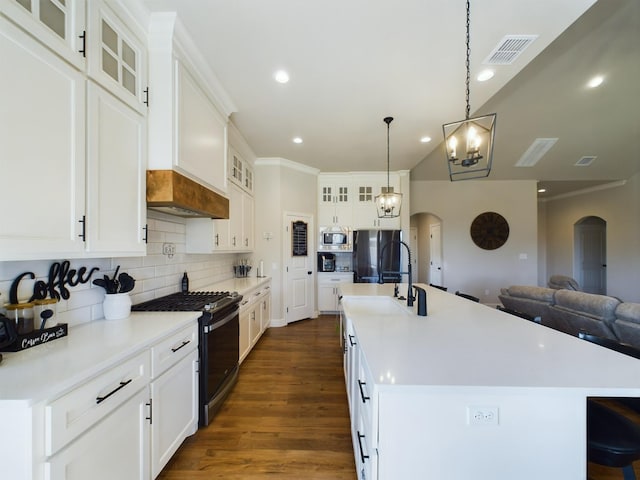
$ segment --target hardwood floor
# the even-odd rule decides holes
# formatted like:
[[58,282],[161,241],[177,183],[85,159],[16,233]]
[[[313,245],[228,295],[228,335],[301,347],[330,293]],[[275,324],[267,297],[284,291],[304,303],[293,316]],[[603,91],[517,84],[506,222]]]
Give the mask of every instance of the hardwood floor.
[[238,383],[229,397],[210,425],[188,438],[160,475],[158,480],[240,479],[244,480],[275,479],[356,480],[342,361],[336,316],[322,316],[316,319],[304,320],[285,327],[268,329],[241,366]]
[[[273,479],[352,480],[356,479],[340,346],[335,316],[322,316],[316,319],[306,320],[281,328],[268,329],[241,366],[239,380],[232,393],[210,425],[188,438],[160,475],[157,480],[193,480],[212,479],[245,480]],[[623,478],[621,470],[589,464],[588,473],[590,480],[615,480]],[[640,415],[630,412],[625,412],[640,423]],[[635,473],[640,477],[640,461]]]

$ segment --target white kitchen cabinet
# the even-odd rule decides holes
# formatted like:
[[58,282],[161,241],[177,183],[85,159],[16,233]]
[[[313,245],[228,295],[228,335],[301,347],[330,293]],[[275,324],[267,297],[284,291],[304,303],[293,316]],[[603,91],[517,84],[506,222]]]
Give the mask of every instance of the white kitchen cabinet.
[[266,329],[270,322],[271,288],[270,281],[243,294],[243,298],[240,304],[240,312],[239,316],[240,326],[240,340],[239,338],[240,363],[244,360]]
[[245,161],[233,147],[229,144],[229,151],[228,149],[229,159],[229,165],[228,178],[237,185],[243,187],[245,179]]
[[353,282],[353,272],[318,272],[318,311],[326,313],[334,313],[339,311],[339,290],[340,284]]
[[252,251],[254,247],[254,198],[245,192],[242,197],[242,244],[241,249],[244,251]]
[[[223,252],[231,250],[230,235],[230,220],[214,220],[207,218],[189,218],[186,222],[186,253],[202,253]],[[230,207],[230,214],[234,211]],[[229,206],[232,207],[231,201]]]
[[[400,229],[401,222],[399,216],[394,218],[378,218],[375,202],[375,197],[381,193],[381,187],[387,187],[387,173],[377,173],[375,174],[363,174],[354,175],[353,229]],[[400,179],[398,174],[391,172],[389,176],[389,186],[393,187],[395,192],[400,192]]]
[[239,362],[241,363],[249,353],[251,348],[251,328],[252,318],[256,310],[256,304],[252,300],[251,295],[243,295],[243,299],[240,304],[239,323]]
[[145,32],[137,32],[128,24],[122,21],[122,17],[126,17],[126,12],[121,9],[117,12],[103,0],[92,0],[87,3],[87,22],[88,26],[87,41],[87,68],[89,77],[93,79],[120,99],[141,114],[146,115],[148,103],[147,74],[147,56]]
[[261,308],[260,309],[260,333],[262,334],[270,324],[271,320],[271,289],[270,285],[266,285],[268,286],[263,287],[260,299]]
[[144,255],[146,251],[145,235],[146,217],[145,201],[146,195],[146,123],[143,116],[134,111],[97,85],[88,81],[87,188],[86,249],[90,254],[109,255]]
[[85,69],[86,36],[85,31],[85,0],[2,0],[2,13],[36,38],[43,44],[80,70]]
[[[95,378],[88,379],[72,391],[48,403],[45,408],[44,436],[45,453],[48,457],[45,463],[45,479],[50,480],[79,480],[87,478],[109,479],[118,478],[147,479],[149,474],[149,421],[146,417],[150,416],[148,383],[150,375],[150,357],[148,352],[143,352],[130,359],[115,365]],[[91,468],[96,468],[97,472],[92,475]]]
[[147,384],[146,386],[122,404],[112,413],[92,428],[85,434],[66,448],[48,459],[44,466],[45,480],[111,480],[116,479],[146,480],[150,479],[149,470],[149,395]]
[[[198,353],[196,348],[189,348],[189,354],[156,379],[151,382],[151,395],[154,421],[151,425],[151,478],[156,478],[167,463],[180,446],[186,437],[196,432],[198,420],[198,388],[197,373]],[[194,342],[193,347],[198,345]]]
[[254,244],[253,224],[254,218],[254,202],[253,197],[249,195],[242,189],[238,186],[234,184],[229,186],[229,242],[231,250],[240,251],[252,251]]
[[318,175],[318,220],[319,226],[329,226],[334,225],[351,226],[352,222],[352,203],[353,199],[352,180],[350,175],[324,174]]
[[205,253],[234,251],[239,252],[245,252],[252,251],[254,247],[254,198],[233,182],[229,187],[229,219],[223,220],[215,220],[204,218],[188,219],[186,223],[186,253]]
[[228,186],[227,177],[227,123],[230,112],[216,100],[226,95],[215,90],[213,81],[209,81],[209,72],[205,72],[194,62],[185,46],[189,42],[178,34],[181,30],[174,13],[162,12],[151,14],[149,29],[149,75],[153,80],[153,89],[150,102],[149,121],[149,170],[174,170],[220,193],[226,194]]
[[0,16],[0,52],[4,73],[0,77],[0,90],[4,92],[1,113],[4,128],[0,129],[0,170],[6,180],[0,192],[0,201],[5,206],[0,237],[0,260],[18,260],[40,258],[78,257],[84,250],[81,221],[85,215],[85,80],[81,73],[67,64],[44,46]]
[[3,122],[12,128],[3,129],[0,139],[3,150],[0,161],[3,173],[21,181],[8,182],[0,195],[4,204],[13,206],[6,212],[6,227],[0,237],[0,260],[21,260],[47,258],[119,255],[144,255],[145,248],[144,172],[146,168],[146,144],[145,119],[88,80],[85,75],[52,53],[46,45],[26,34],[4,18],[0,17],[1,54],[9,75],[3,75],[0,86],[4,92],[11,92],[2,108]]

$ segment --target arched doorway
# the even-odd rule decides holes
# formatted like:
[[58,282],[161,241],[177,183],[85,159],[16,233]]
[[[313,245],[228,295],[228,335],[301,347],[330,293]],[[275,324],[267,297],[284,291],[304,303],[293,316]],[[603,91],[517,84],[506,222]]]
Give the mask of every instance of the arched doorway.
[[417,230],[417,254],[416,256],[419,260],[417,266],[417,281],[424,283],[434,283],[440,285],[444,285],[444,263],[442,245],[442,220],[437,216],[430,213],[419,213],[411,216],[411,228]]
[[580,285],[583,291],[590,293],[601,294],[606,294],[606,221],[599,217],[593,216],[589,216],[583,218],[574,224],[574,276]]

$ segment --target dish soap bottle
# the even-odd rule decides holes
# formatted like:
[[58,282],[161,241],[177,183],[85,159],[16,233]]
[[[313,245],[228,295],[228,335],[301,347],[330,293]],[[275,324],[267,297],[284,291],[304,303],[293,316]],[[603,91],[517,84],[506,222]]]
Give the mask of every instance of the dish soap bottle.
[[181,281],[181,292],[184,293],[188,293],[189,289],[189,278],[188,280],[187,272],[185,271]]

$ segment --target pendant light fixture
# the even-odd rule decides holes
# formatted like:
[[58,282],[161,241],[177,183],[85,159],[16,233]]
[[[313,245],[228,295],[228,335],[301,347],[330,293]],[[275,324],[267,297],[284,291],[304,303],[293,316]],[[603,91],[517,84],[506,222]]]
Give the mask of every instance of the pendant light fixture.
[[389,132],[390,124],[393,120],[393,117],[386,117],[382,120],[387,124],[387,187],[381,187],[381,193],[375,197],[378,218],[394,218],[399,216],[401,207],[402,195],[403,194],[394,192],[394,188],[390,186],[389,181],[390,171],[390,161]]
[[449,173],[451,181],[487,177],[491,170],[496,119],[496,113],[470,118],[470,1],[466,0],[466,103],[465,120],[455,122],[443,125],[443,130]]

